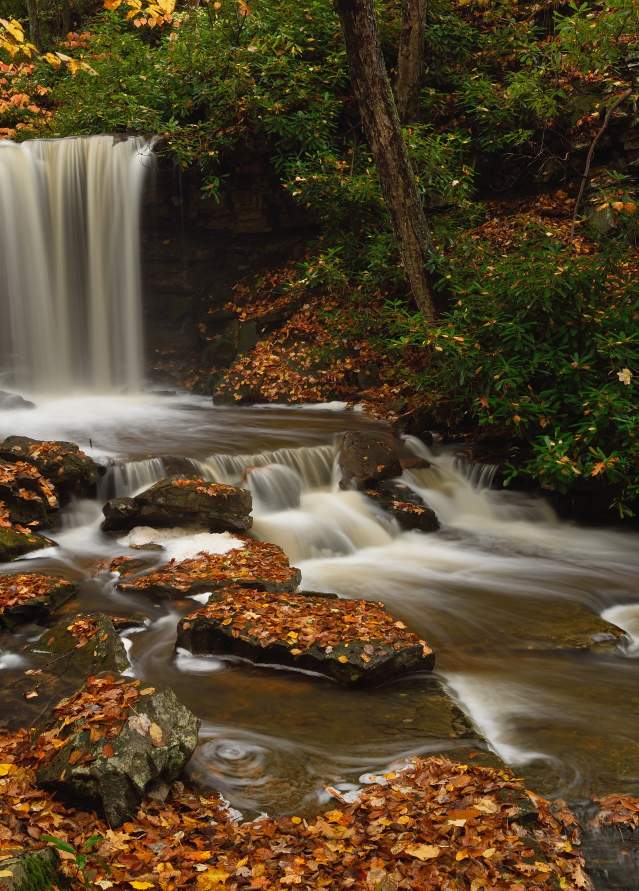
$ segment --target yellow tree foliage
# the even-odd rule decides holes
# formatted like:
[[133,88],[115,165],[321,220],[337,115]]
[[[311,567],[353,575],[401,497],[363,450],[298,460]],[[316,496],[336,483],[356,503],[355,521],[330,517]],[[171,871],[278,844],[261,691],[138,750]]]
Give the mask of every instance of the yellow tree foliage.
[[0,18],[0,52],[6,53],[11,59],[20,58],[30,59],[38,52],[36,47],[27,41],[22,24],[18,20]]
[[104,0],[104,8],[108,10],[116,10],[122,6],[128,9],[126,16],[127,20],[132,20],[136,27],[147,26],[151,28],[164,26],[173,22],[173,16],[175,9],[175,0]]

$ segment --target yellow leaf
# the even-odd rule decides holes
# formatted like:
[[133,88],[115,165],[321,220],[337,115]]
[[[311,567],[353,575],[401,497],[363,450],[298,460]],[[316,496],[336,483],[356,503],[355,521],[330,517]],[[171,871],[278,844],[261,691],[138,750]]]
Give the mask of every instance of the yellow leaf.
[[223,886],[230,873],[222,869],[212,868],[200,874],[197,879],[197,886],[200,891],[212,891]]
[[410,845],[404,848],[404,852],[422,861],[438,857],[440,853],[440,849],[438,846],[423,844],[418,844],[414,845]]
[[349,663],[348,662],[348,657],[344,655],[340,655],[338,658],[338,661],[343,664]]
[[12,871],[10,870],[4,869],[6,870],[0,870],[0,879],[4,878],[8,878],[13,879],[14,875]]
[[469,855],[468,851],[464,849],[457,852],[456,857],[455,856],[456,861],[463,861],[463,860],[468,858],[470,856]]
[[154,887],[153,883],[142,881],[129,881],[128,884],[137,891],[145,891]]
[[10,763],[0,763],[0,777],[4,777],[8,775],[13,769],[14,765]]
[[491,848],[488,848],[483,851],[481,856],[487,859],[489,859],[495,854],[496,850],[494,847],[489,847]]

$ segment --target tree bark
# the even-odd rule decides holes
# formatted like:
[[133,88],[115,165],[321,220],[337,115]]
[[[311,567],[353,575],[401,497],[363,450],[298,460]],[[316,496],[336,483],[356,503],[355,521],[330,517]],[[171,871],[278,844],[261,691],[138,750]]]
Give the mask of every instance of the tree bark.
[[425,44],[424,35],[426,24],[427,0],[402,0],[402,23],[398,55],[398,67],[396,89],[398,113],[402,123],[407,123],[416,119],[419,108],[419,96],[423,78],[425,58]]
[[70,0],[62,0],[62,32],[65,37],[71,30],[71,9]]
[[38,4],[38,0],[27,0],[27,8],[29,20],[29,24],[30,42],[35,45],[38,50],[42,50]]
[[336,5],[342,24],[353,89],[357,100],[364,129],[377,169],[384,198],[398,243],[401,260],[415,300],[425,318],[433,319],[435,314],[431,288],[426,266],[427,259],[432,252],[431,238],[412,167],[403,138],[393,94],[382,54],[376,23],[373,0],[336,0]]

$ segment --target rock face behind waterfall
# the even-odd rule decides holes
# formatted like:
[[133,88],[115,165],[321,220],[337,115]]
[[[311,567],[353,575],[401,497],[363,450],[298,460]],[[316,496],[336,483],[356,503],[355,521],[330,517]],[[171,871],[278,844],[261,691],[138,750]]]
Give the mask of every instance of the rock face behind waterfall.
[[88,496],[95,494],[99,470],[99,466],[74,443],[63,441],[41,441],[21,436],[9,436],[0,445],[0,457],[10,462],[24,462],[32,465],[55,486],[56,491],[65,498],[71,495]]
[[248,491],[228,485],[206,482],[201,478],[189,479],[173,477],[161,480],[150,488],[134,497],[113,499],[103,507],[104,518],[103,530],[127,530],[140,525],[167,527],[184,525],[201,527],[213,532],[234,531],[247,531],[251,526],[252,497]]
[[371,486],[381,480],[394,478],[401,475],[402,469],[398,453],[393,442],[370,434],[359,432],[347,432],[344,437],[339,455],[339,465],[341,472],[341,484],[342,488],[354,487],[359,489]]
[[133,815],[145,794],[165,795],[171,782],[176,779],[197,745],[199,721],[169,690],[157,691],[151,687],[142,689],[140,683],[107,674],[89,678],[82,689],[56,706],[52,725],[35,742],[35,752],[44,756],[36,774],[38,784],[75,801],[88,802],[101,809],[112,826],[117,826]]

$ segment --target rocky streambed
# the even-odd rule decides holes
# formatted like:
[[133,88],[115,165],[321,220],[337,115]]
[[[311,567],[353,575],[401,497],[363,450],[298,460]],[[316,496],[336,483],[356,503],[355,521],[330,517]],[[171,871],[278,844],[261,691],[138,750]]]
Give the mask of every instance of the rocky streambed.
[[397,441],[385,427],[349,411],[220,410],[178,397],[154,401],[136,433],[127,421],[128,405],[108,430],[75,428],[77,442],[34,436],[58,431],[51,416],[32,417],[27,437],[12,436],[0,444],[0,547],[0,662],[3,687],[0,745],[0,881],[20,889],[28,876],[45,888],[60,870],[74,881],[126,887],[277,888],[543,888],[634,887],[635,863],[605,836],[607,825],[623,826],[632,849],[638,718],[633,699],[633,537],[561,525],[543,504],[478,488],[452,454],[431,454],[419,441]]

